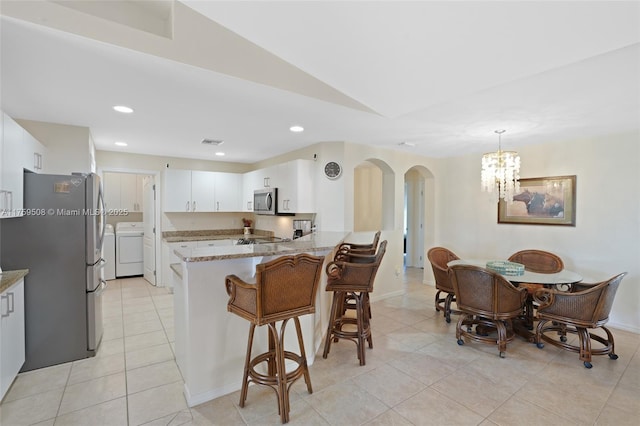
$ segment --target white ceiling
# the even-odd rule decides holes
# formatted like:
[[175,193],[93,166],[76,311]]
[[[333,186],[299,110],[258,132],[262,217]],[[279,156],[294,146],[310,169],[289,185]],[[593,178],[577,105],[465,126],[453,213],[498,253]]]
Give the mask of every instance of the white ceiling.
[[[507,148],[640,129],[640,2],[431,2],[242,2],[184,1],[173,6],[173,39],[165,39],[100,18],[54,4],[13,5],[3,0],[1,37],[1,108],[16,118],[89,126],[98,149],[251,163],[318,142],[347,141],[441,157],[496,149],[495,129],[504,128],[503,147]],[[109,110],[115,104],[128,104],[136,112],[126,117]],[[224,139],[226,144],[217,149],[200,145],[202,138]],[[305,133],[293,134],[287,130],[292,123],[305,126]],[[169,9],[167,1],[157,3],[164,16]],[[129,143],[125,149],[113,145],[118,139]],[[222,158],[212,155],[219,148],[227,154]],[[398,145],[408,141],[413,147]]]

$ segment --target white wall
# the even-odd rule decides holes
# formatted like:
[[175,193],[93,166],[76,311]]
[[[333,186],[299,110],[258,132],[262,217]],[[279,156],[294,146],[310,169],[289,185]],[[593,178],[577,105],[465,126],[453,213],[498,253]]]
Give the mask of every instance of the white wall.
[[629,273],[622,282],[615,300],[610,319],[610,325],[640,333],[640,133],[632,133],[524,147],[518,150],[522,161],[521,178],[568,175],[577,175],[576,227],[532,225],[497,224],[497,206],[487,201],[484,193],[480,193],[480,155],[471,155],[444,160],[446,167],[435,174],[437,218],[436,223],[436,243],[452,250],[460,257],[475,258],[504,258],[521,249],[532,248],[547,250],[558,254],[564,261],[566,268],[577,272],[583,276],[585,282],[598,282],[625,271]]

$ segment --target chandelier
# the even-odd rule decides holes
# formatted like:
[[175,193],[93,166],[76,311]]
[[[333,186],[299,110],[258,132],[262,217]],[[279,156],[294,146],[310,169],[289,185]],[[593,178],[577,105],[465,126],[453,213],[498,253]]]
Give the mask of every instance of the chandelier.
[[509,203],[513,203],[513,197],[519,190],[519,185],[520,157],[516,151],[501,151],[501,136],[506,130],[495,130],[499,138],[499,144],[498,151],[484,154],[482,158],[481,183],[483,192],[488,192],[493,202],[498,202],[500,198]]

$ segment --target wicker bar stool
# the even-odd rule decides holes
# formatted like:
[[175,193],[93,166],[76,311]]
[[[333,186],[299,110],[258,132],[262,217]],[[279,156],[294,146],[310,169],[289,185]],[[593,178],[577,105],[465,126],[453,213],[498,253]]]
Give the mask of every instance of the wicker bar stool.
[[[353,341],[357,347],[357,354],[360,365],[365,365],[365,339],[368,343],[369,349],[373,347],[370,324],[370,309],[368,293],[372,292],[375,276],[385,253],[387,244],[386,240],[381,242],[375,255],[369,256],[363,256],[359,258],[360,263],[347,262],[338,260],[330,263],[326,266],[327,280],[326,291],[333,291],[333,299],[323,354],[323,358],[327,358],[333,340],[345,339]],[[343,306],[347,296],[355,301],[355,318],[345,316]],[[356,325],[356,330],[343,330],[344,325]]]
[[[375,255],[379,242],[381,234],[381,231],[377,231],[374,235],[373,240],[371,244],[360,244],[345,242],[341,243],[336,249],[334,257],[334,261],[342,261],[356,263],[368,263],[371,255]],[[341,311],[344,316],[347,310],[356,310],[356,303],[355,298],[348,293],[344,293],[344,300],[342,303],[342,307]],[[369,318],[371,318],[370,312],[369,310]],[[368,293],[366,295],[368,298]]]
[[[250,325],[239,407],[244,407],[250,381],[271,387],[276,393],[278,398],[278,408],[282,423],[289,422],[289,390],[297,378],[304,377],[308,392],[313,393],[304,347],[299,316],[315,312],[315,299],[325,257],[299,254],[294,256],[284,256],[256,266],[256,284],[247,283],[235,275],[226,276],[226,290],[230,297],[227,306],[227,310],[249,321]],[[269,333],[269,350],[252,358],[251,356],[255,326],[267,325]],[[294,319],[300,354],[285,350],[284,339],[286,325],[290,319]],[[298,365],[295,369],[287,372],[285,368],[285,360],[292,360]],[[267,374],[256,372],[256,366],[266,362]],[[276,326],[277,321],[282,321],[279,330]]]

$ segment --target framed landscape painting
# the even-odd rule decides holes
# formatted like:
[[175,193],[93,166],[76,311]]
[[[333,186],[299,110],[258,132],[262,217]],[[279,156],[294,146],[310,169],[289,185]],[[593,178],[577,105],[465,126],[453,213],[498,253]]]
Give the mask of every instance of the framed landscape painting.
[[520,179],[520,190],[513,197],[513,203],[509,204],[500,198],[498,208],[498,223],[521,224],[535,224],[554,225],[575,226],[576,210],[576,175],[571,176],[562,176]]

